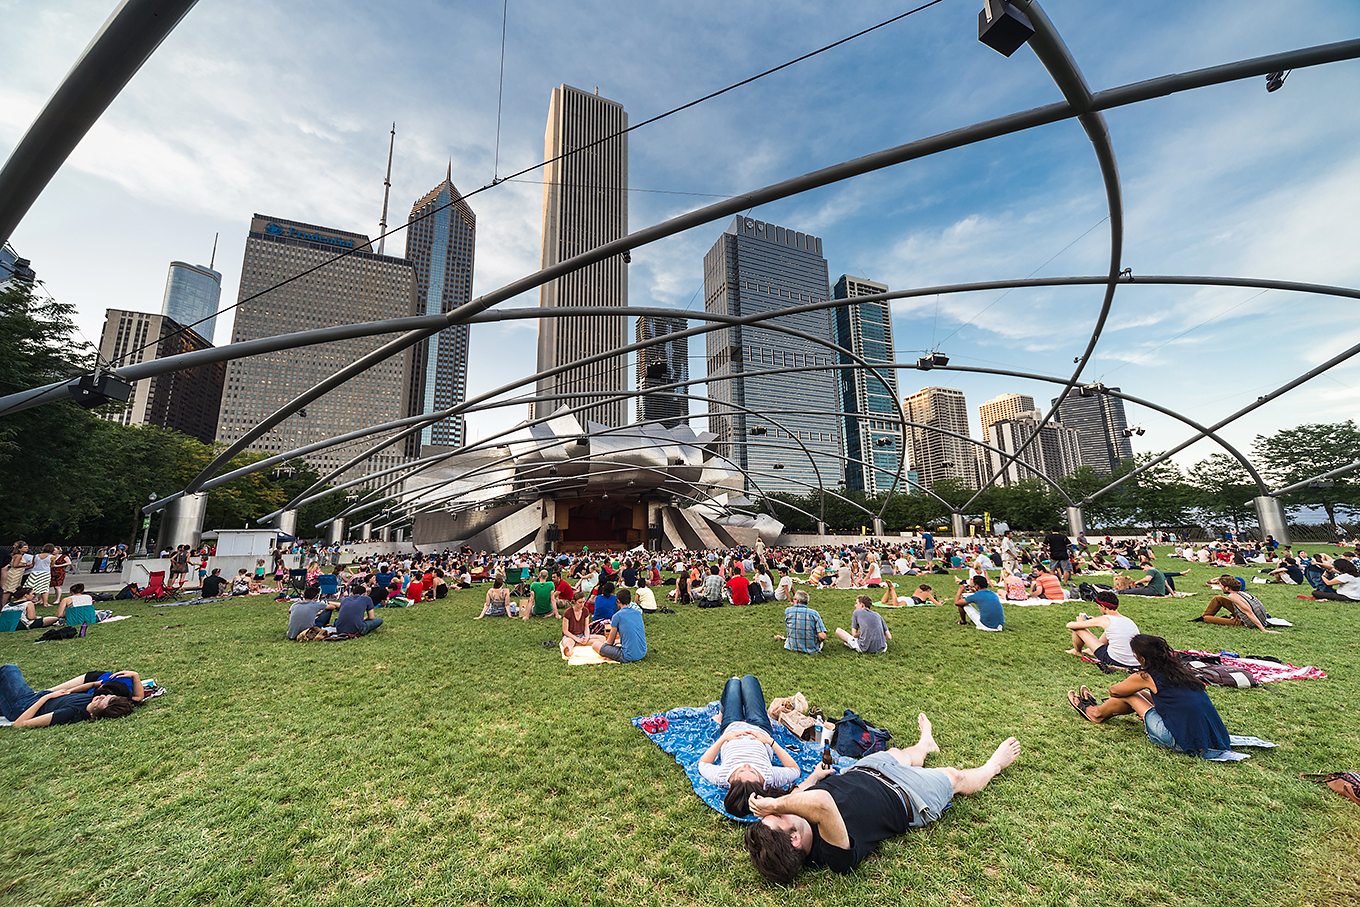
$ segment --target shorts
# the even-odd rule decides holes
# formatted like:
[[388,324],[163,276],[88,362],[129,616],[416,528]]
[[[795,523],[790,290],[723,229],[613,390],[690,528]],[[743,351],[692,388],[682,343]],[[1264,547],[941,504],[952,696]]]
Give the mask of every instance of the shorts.
[[624,655],[623,650],[618,645],[603,645],[599,650],[599,654],[603,657],[617,662],[626,663],[630,661]]
[[1061,572],[1072,573],[1073,569],[1072,564],[1070,560],[1057,560],[1052,562],[1052,566],[1055,573],[1061,571]]
[[[866,650],[862,646],[862,639],[853,636],[844,642],[846,646],[857,652],[864,653]],[[868,654],[880,654],[877,652],[871,652]],[[885,649],[881,651],[886,651],[886,647]]]
[[1122,668],[1134,668],[1135,666],[1122,664],[1113,660],[1109,655],[1108,650],[1108,645],[1103,644],[1094,650],[1092,654],[1100,663]]
[[857,765],[873,768],[889,778],[910,795],[913,807],[910,827],[921,827],[938,819],[950,804],[953,794],[952,783],[947,773],[941,769],[921,768],[904,765],[886,751],[869,755],[859,760]]
[[1177,744],[1174,738],[1155,708],[1151,708],[1144,715],[1144,726],[1147,736],[1154,744],[1176,752],[1185,752]]

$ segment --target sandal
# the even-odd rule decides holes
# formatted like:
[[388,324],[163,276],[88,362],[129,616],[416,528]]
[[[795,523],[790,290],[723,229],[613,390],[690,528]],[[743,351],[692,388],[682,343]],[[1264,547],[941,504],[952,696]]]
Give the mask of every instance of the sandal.
[[1080,714],[1083,719],[1090,721],[1091,719],[1086,715],[1087,702],[1079,698],[1076,692],[1069,690],[1067,695],[1068,701],[1072,708]]
[[1078,695],[1079,699],[1092,705],[1098,704],[1098,700],[1094,697],[1089,688],[1083,685],[1078,691]]

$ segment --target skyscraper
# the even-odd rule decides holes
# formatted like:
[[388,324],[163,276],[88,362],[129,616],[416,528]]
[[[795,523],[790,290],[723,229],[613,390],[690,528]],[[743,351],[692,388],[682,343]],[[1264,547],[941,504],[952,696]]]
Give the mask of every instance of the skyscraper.
[[[332,325],[410,316],[415,306],[415,267],[406,259],[374,254],[366,235],[256,214],[246,242],[233,342]],[[221,404],[217,440],[232,443],[269,414],[341,368],[389,341],[391,336],[357,338],[250,357],[229,363]],[[405,415],[409,349],[374,366],[313,403],[249,445],[250,450],[274,454]],[[376,435],[306,455],[307,462],[326,474],[388,435]],[[351,478],[405,462],[402,450],[389,447],[359,466]],[[281,286],[281,282],[317,265],[323,268]],[[333,262],[338,251],[357,250]]]
[[1127,427],[1123,399],[1103,393],[1101,387],[1085,387],[1074,389],[1062,403],[1058,415],[1062,424],[1077,431],[1080,441],[1082,463],[1093,468],[1098,474],[1110,474],[1122,461],[1133,457],[1130,440],[1122,434]]
[[[872,495],[889,489],[902,466],[905,436],[897,420],[896,400],[898,387],[895,368],[880,369],[886,383],[862,368],[840,370],[838,380],[844,417],[845,479],[847,489]],[[890,303],[876,300],[834,309],[835,343],[873,364],[891,365],[895,360]],[[888,286],[843,274],[832,288],[832,299],[849,299],[888,292]],[[841,353],[840,363],[850,366],[855,361]],[[906,492],[905,482],[899,481],[897,491]]]
[[[984,480],[998,474],[997,484],[1008,485],[1027,479],[1036,478],[1036,472],[1056,481],[1069,474],[1082,464],[1078,432],[1054,420],[1039,430],[1039,437],[1022,452],[1016,461],[1001,469],[1006,457],[994,451],[985,451]],[[987,442],[1008,454],[1013,454],[1032,436],[1042,420],[1043,413],[1036,409],[993,421],[987,428]],[[1022,462],[1033,468],[1024,468]]]
[[1035,409],[1034,397],[1017,394],[1004,394],[982,404],[979,409],[983,439],[988,437],[991,426],[997,422],[1008,419],[1012,419]]
[[969,437],[969,426],[965,396],[961,390],[929,386],[903,400],[907,421],[944,429],[964,436],[960,438],[922,427],[908,426],[910,462],[926,490],[944,478],[957,478],[970,485],[974,484],[976,472],[973,444],[963,438]]
[[[226,363],[217,362],[136,381],[126,408],[120,411],[99,413],[103,419],[125,425],[151,424],[175,430],[209,444],[215,441]],[[204,337],[164,315],[109,309],[99,343],[100,361],[128,365],[208,348],[212,346]]]
[[[627,116],[621,104],[563,84],[553,90],[545,138],[542,267],[547,267],[628,234],[628,157]],[[626,391],[628,361],[624,356],[576,367],[537,382],[537,394],[586,394],[573,400],[545,402],[546,410],[531,406],[530,415],[544,416],[565,404],[574,407],[592,403],[577,417],[615,427],[626,424],[627,400],[608,398]],[[537,363],[539,372],[626,346],[626,316],[540,318]],[[627,269],[621,254],[545,284],[540,291],[540,307],[627,306]]]
[[[639,351],[637,357],[636,387],[640,391],[647,391],[652,388],[686,382],[689,376],[688,349],[688,337],[671,339]],[[658,421],[668,429],[688,420],[689,402],[683,395],[689,393],[686,386],[678,386],[664,392],[644,394],[638,397],[638,422]],[[640,342],[685,331],[688,321],[683,317],[639,316],[636,325],[636,340]]]
[[188,326],[211,344],[214,338],[216,314],[219,307],[221,284],[221,274],[210,268],[192,265],[179,261],[170,262],[161,313],[183,326]]
[[[451,181],[451,164],[446,179],[414,204],[408,224],[406,258],[414,265],[418,315],[446,313],[471,300],[475,245],[476,216]],[[466,398],[469,325],[461,324],[449,328],[412,348],[407,392],[409,415],[435,412],[462,403]],[[464,420],[461,415],[422,429],[419,443],[458,447],[464,443]],[[417,456],[418,450],[414,437],[408,447],[408,455]]]
[[14,284],[31,285],[36,278],[35,274],[28,259],[20,257],[11,244],[7,242],[0,244],[0,291]]
[[[755,477],[750,489],[806,494],[822,485],[832,488],[843,480],[841,424],[834,355],[823,346],[769,329],[763,323],[719,329],[706,335],[710,431],[717,434],[718,451]],[[773,225],[737,216],[704,258],[705,309],[711,313],[744,317],[828,299],[828,266],[822,255],[820,238]],[[818,337],[832,337],[831,317],[826,309],[793,315],[773,315],[767,323],[793,328]],[[827,370],[765,376],[748,373],[782,367],[821,367]],[[760,417],[764,413],[783,427]]]

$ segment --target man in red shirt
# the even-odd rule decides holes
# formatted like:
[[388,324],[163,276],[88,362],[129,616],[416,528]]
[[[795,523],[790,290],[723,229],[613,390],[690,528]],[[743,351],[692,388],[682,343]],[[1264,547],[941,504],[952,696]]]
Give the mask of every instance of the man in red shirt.
[[750,604],[749,589],[749,581],[743,576],[740,567],[734,567],[732,574],[726,584],[730,594],[732,605],[745,605]]

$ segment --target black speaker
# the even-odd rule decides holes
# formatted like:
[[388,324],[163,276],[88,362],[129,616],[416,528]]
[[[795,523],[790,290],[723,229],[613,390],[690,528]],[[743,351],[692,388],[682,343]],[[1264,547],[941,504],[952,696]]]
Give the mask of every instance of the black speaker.
[[556,524],[550,524],[547,529],[546,536],[546,540],[550,542],[558,542],[561,538],[561,532]]
[[660,526],[654,524],[648,526],[648,534],[649,540],[656,542],[661,540],[662,536],[662,531]]

